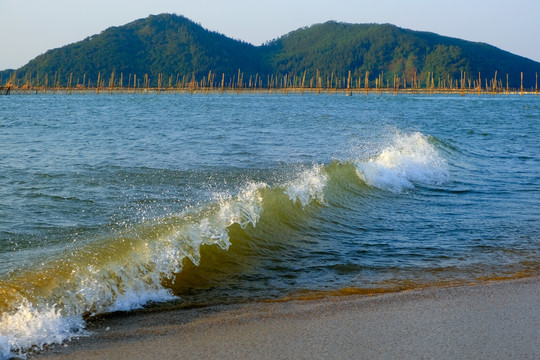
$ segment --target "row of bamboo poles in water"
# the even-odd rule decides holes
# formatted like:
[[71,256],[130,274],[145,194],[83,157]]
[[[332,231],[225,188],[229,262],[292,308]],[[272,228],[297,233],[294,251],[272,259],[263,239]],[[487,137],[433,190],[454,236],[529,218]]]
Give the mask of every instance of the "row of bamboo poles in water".
[[280,91],[285,93],[290,92],[315,92],[344,93],[348,95],[364,92],[396,93],[400,92],[413,93],[452,93],[467,94],[476,93],[481,94],[490,93],[495,94],[526,93],[538,95],[538,73],[536,73],[536,84],[534,88],[525,89],[523,85],[523,71],[520,78],[521,84],[520,88],[510,88],[508,73],[505,78],[499,77],[496,70],[494,78],[482,78],[480,72],[477,79],[472,79],[462,72],[459,80],[450,78],[437,78],[429,71],[423,80],[418,79],[415,73],[411,81],[397,75],[392,78],[384,77],[384,71],[374,79],[370,79],[370,73],[366,71],[364,79],[360,77],[354,78],[349,70],[347,77],[328,76],[324,77],[317,71],[316,76],[306,79],[307,70],[300,76],[282,76],[268,75],[265,79],[257,74],[244,80],[244,74],[239,70],[237,76],[226,78],[224,72],[219,78],[211,71],[201,79],[197,80],[194,74],[189,76],[177,74],[175,78],[169,76],[166,80],[160,72],[157,80],[152,83],[147,73],[142,78],[130,73],[126,78],[122,72],[118,77],[113,71],[107,79],[99,73],[95,83],[84,74],[82,79],[78,78],[75,83],[72,72],[65,82],[61,84],[61,78],[57,72],[52,80],[47,73],[41,77],[38,72],[35,78],[25,78],[23,85],[16,84],[14,74],[1,89],[7,94],[11,92],[60,92],[67,93],[88,91],[118,93],[116,92],[129,93],[157,91],[178,92],[239,92],[243,91],[264,92]]

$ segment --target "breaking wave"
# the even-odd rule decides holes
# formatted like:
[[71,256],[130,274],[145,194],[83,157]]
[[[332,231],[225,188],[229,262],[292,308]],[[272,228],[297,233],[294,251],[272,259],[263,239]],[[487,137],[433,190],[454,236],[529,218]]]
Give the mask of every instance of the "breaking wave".
[[255,241],[250,236],[254,228],[265,227],[266,234],[277,230],[272,227],[273,216],[292,222],[302,217],[310,216],[307,210],[330,206],[327,197],[342,198],[354,196],[367,188],[376,191],[401,192],[406,189],[413,189],[416,184],[440,184],[448,179],[447,166],[430,137],[417,133],[396,135],[391,143],[375,156],[367,159],[336,160],[326,165],[316,164],[290,176],[291,180],[271,185],[264,182],[251,182],[240,184],[235,195],[217,194],[213,201],[184,211],[109,232],[86,245],[29,268],[11,273],[0,284],[0,358],[23,356],[29,349],[39,349],[48,344],[58,344],[71,338],[85,335],[85,319],[100,314],[116,311],[125,311],[139,308],[151,302],[160,302],[177,299],[174,283],[187,264],[197,267],[200,263],[204,247],[218,247],[225,252],[239,240],[232,235],[238,227],[247,241]]

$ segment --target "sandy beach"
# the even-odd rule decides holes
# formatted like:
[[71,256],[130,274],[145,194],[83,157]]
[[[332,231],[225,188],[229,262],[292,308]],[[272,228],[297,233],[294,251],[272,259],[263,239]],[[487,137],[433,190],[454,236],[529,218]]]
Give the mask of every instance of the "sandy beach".
[[352,296],[332,297],[316,300],[217,306],[195,309],[180,309],[156,312],[144,311],[134,314],[114,314],[93,322],[88,326],[94,335],[55,347],[29,358],[39,359],[291,359],[540,359],[540,278],[518,280],[484,283],[479,285],[428,289],[371,296]]

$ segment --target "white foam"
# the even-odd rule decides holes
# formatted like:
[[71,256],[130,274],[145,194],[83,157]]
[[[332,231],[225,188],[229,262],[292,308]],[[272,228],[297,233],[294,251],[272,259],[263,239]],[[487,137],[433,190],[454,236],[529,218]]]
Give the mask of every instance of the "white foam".
[[442,183],[448,179],[448,174],[446,162],[438,153],[434,145],[430,143],[427,137],[417,132],[412,134],[396,134],[392,145],[384,149],[376,156],[365,161],[358,161],[356,164],[358,175],[367,185],[394,192],[400,192],[406,189],[410,189],[414,187],[414,183],[435,184]]
[[264,183],[249,183],[235,198],[223,200],[220,203],[220,209],[219,218],[228,226],[237,223],[244,229],[250,224],[255,227],[259,219],[262,208],[262,201],[261,190],[266,188],[269,186]]
[[235,196],[216,194],[216,206],[208,209],[199,209],[198,213],[182,216],[185,220],[175,227],[171,234],[160,241],[148,245],[152,255],[149,261],[155,265],[159,274],[168,278],[181,271],[182,258],[188,257],[196,266],[200,261],[200,251],[201,245],[217,245],[226,250],[230,247],[230,241],[228,231],[228,227],[234,224],[239,224],[244,229],[250,224],[255,227],[259,219],[262,206],[262,197],[260,191],[268,186],[263,183],[250,183]]
[[87,334],[84,330],[85,324],[81,316],[63,316],[54,306],[50,307],[47,306],[42,309],[36,309],[32,305],[25,301],[14,313],[4,313],[0,318],[0,359],[8,359],[12,357],[25,357],[24,352],[33,349],[43,349],[44,345],[59,344],[75,337],[86,336]]
[[299,201],[304,209],[311,201],[316,201],[321,204],[325,204],[324,195],[324,189],[327,183],[328,176],[321,165],[316,165],[311,169],[303,172],[296,180],[292,181],[285,185],[285,192],[289,197],[290,200],[294,202]]

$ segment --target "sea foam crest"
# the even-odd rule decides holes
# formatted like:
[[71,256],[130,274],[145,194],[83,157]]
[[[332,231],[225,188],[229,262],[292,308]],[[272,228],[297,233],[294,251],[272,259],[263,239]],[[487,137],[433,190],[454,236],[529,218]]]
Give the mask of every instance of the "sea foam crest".
[[294,202],[299,201],[304,209],[311,201],[316,201],[321,204],[325,204],[324,195],[324,189],[328,180],[328,176],[325,171],[323,166],[319,165],[315,165],[312,169],[307,170],[300,174],[298,178],[290,182],[285,185],[286,190],[284,192],[288,195],[290,200]]
[[0,359],[8,359],[12,357],[25,357],[23,351],[33,348],[42,349],[45,344],[59,344],[74,337],[86,336],[85,328],[85,324],[81,316],[62,316],[58,310],[54,307],[45,306],[43,309],[38,309],[27,302],[23,302],[15,312],[2,314],[0,318]]
[[218,196],[217,208],[198,211],[192,214],[185,214],[177,218],[177,223],[171,225],[169,230],[153,240],[135,244],[129,255],[129,267],[122,261],[108,264],[105,268],[88,267],[83,278],[79,279],[80,286],[79,295],[85,297],[84,302],[90,306],[108,311],[121,309],[128,310],[140,306],[149,301],[169,300],[175,297],[161,286],[162,278],[171,279],[182,270],[182,260],[188,258],[197,266],[200,262],[201,245],[217,245],[226,250],[230,245],[228,227],[237,222],[243,229],[249,224],[255,226],[260,216],[262,199],[260,191],[268,185],[261,183],[248,184],[237,196]]
[[126,311],[139,308],[151,301],[167,301],[175,298],[169,290],[162,287],[160,283],[162,278],[156,266],[147,261],[145,265],[141,257],[147,258],[151,254],[140,255],[132,254],[132,263],[128,265],[124,262],[113,263],[100,268],[89,266],[77,272],[75,276],[77,285],[76,290],[71,297],[69,292],[62,289],[64,302],[64,314],[86,314],[93,315],[101,313],[117,311]]
[[428,137],[418,132],[411,134],[396,134],[392,145],[384,149],[376,156],[366,161],[358,161],[356,164],[358,175],[367,185],[394,192],[400,192],[406,189],[410,189],[414,187],[413,183],[435,184],[445,182],[448,178],[448,174],[446,162],[438,153],[434,145],[430,143]]
[[260,214],[262,209],[262,199],[261,190],[269,186],[265,183],[249,183],[235,198],[226,200],[221,202],[219,217],[227,227],[237,222],[244,229],[250,224],[255,227],[260,218]]

